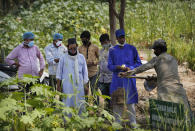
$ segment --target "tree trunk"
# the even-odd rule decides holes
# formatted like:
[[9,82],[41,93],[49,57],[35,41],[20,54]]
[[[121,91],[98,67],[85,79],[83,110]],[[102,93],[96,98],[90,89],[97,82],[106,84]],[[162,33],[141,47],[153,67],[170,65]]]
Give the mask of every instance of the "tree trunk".
[[125,12],[126,0],[121,0],[120,12],[119,17],[119,21],[120,29],[124,29],[124,16]]
[[3,15],[7,14],[8,10],[9,12],[10,6],[10,1],[8,0],[2,0],[2,5]]
[[116,0],[109,0],[109,15],[110,29],[110,37],[112,45],[115,45],[116,43],[115,31],[116,29],[116,19],[113,9],[115,9]]
[[118,17],[120,28],[120,29],[124,29],[124,16],[125,12],[126,0],[121,0],[120,9],[120,13],[117,13],[117,12],[114,6],[112,9],[113,11],[115,16],[116,16],[117,19]]

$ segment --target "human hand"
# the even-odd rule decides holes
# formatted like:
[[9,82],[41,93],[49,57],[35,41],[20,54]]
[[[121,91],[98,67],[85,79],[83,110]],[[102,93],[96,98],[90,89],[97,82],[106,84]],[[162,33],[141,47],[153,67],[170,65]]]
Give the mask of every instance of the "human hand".
[[131,69],[128,67],[122,67],[121,70],[125,71],[129,71]]
[[86,94],[88,97],[89,91],[89,85],[87,83],[84,87],[85,96]]
[[15,63],[11,65],[15,65],[17,69],[20,65],[19,62],[15,62]]
[[59,58],[53,60],[57,63],[59,62]]
[[133,70],[129,70],[125,72],[120,72],[118,75],[118,77],[122,77],[120,78],[127,77],[133,75],[134,71]]
[[61,86],[57,86],[57,91],[62,92],[62,90]]
[[118,65],[116,68],[123,71],[129,71],[130,69],[130,68],[123,65],[121,66]]
[[89,89],[90,88],[84,88],[85,94],[86,95],[88,95]]
[[39,76],[41,77],[43,75],[43,71],[45,70],[41,69],[39,72]]
[[61,80],[57,79],[57,91],[62,92],[61,84]]
[[147,76],[146,80],[149,81],[156,81],[157,80],[157,76],[153,74],[152,76]]
[[119,72],[118,77],[122,78],[127,77],[127,73],[125,72]]

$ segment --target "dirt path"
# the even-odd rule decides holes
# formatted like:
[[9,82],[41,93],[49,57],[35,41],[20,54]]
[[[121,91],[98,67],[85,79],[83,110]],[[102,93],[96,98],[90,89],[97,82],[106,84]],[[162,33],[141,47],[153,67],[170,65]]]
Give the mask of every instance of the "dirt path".
[[[149,116],[148,112],[149,102],[148,103],[149,98],[157,98],[156,91],[156,89],[151,92],[150,93],[145,90],[143,85],[144,81],[144,80],[137,79],[136,81],[139,97],[139,102],[137,105],[137,115],[138,123],[142,125],[143,126],[148,123],[146,116]],[[195,72],[193,72],[190,70],[186,68],[186,66],[182,65],[184,66],[179,66],[179,69],[178,69],[181,82],[186,90],[187,92],[188,98],[190,102],[191,107],[193,112],[195,112]],[[155,70],[153,69],[144,72],[136,75],[139,76],[145,76],[155,74]],[[140,51],[140,56],[147,60],[148,56],[152,56],[153,55]]]

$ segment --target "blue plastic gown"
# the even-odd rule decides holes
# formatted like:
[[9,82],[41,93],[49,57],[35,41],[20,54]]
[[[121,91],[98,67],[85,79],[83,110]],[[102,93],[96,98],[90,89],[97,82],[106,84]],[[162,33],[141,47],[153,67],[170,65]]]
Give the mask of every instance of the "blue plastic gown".
[[129,69],[133,69],[141,65],[141,61],[139,57],[138,53],[135,47],[131,45],[127,44],[125,44],[123,48],[120,48],[119,45],[113,46],[115,47],[110,48],[109,52],[108,63],[108,67],[113,73],[111,85],[110,90],[110,94],[111,94],[116,90],[119,88],[125,88],[126,94],[126,103],[129,104],[137,103],[138,101],[138,95],[136,85],[136,79],[134,78],[120,78],[118,77],[118,73],[122,71],[115,68],[118,65],[122,66],[121,65],[125,64],[125,66],[131,68]]

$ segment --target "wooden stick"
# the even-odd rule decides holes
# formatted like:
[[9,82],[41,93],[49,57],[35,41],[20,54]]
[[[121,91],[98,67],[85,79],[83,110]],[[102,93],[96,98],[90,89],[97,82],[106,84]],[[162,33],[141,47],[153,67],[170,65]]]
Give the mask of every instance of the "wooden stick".
[[139,76],[129,76],[126,78],[130,78],[143,79],[147,79],[147,77]]

